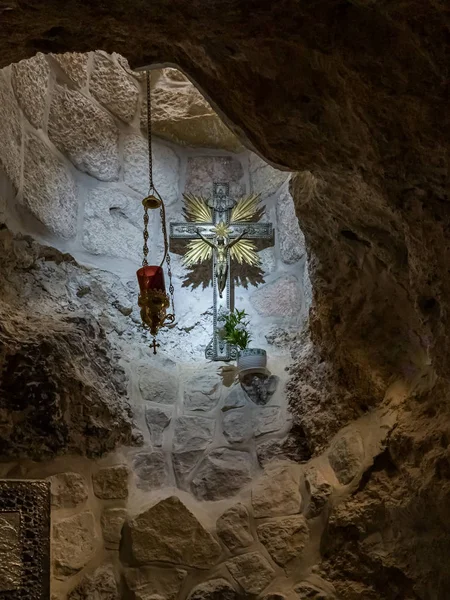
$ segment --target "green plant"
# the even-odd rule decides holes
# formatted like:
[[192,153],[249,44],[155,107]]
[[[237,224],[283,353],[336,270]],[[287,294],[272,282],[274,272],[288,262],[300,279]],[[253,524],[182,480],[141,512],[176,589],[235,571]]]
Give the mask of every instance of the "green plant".
[[249,321],[245,319],[248,317],[245,310],[240,311],[236,309],[233,312],[227,312],[223,311],[219,316],[219,321],[223,322],[222,332],[222,338],[226,340],[227,342],[236,346],[242,350],[247,348],[251,340],[251,336],[248,330],[249,325]]

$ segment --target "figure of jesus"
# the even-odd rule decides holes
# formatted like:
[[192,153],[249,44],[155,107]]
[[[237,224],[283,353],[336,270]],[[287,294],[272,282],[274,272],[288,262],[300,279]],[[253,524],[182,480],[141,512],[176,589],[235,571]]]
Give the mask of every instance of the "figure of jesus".
[[233,246],[245,236],[247,232],[243,231],[239,236],[227,243],[225,243],[225,237],[221,235],[216,235],[216,242],[211,241],[202,235],[199,229],[197,229],[197,233],[201,239],[211,247],[215,251],[216,263],[216,268],[215,272],[217,280],[218,291],[221,299],[227,283],[228,265],[228,254],[231,247]]

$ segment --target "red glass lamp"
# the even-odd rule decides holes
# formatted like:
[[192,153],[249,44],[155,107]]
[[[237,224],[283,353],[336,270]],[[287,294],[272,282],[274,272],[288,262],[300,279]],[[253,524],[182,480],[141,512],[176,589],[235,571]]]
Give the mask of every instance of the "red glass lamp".
[[[155,339],[159,329],[174,323],[175,319],[175,313],[173,295],[174,291],[171,271],[170,258],[168,247],[165,210],[164,202],[154,186],[153,181],[152,164],[151,129],[150,74],[147,70],[147,92],[148,114],[147,118],[148,132],[149,171],[150,188],[149,194],[142,202],[144,209],[144,230],[143,234],[144,240],[143,252],[144,256],[142,266],[137,272],[137,277],[140,291],[138,301],[141,317],[143,324],[150,332],[153,337],[152,344],[154,355],[158,346]],[[148,265],[148,224],[149,220],[148,211],[160,208],[161,223],[164,242],[164,256],[159,266]],[[166,291],[163,268],[161,268],[166,260],[169,279],[169,296]],[[166,313],[172,303],[172,313]]]

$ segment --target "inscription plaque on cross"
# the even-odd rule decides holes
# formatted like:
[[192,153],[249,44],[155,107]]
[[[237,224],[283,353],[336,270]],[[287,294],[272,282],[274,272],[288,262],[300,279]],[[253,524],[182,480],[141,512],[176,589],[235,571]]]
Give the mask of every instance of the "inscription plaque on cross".
[[260,263],[253,240],[265,240],[273,243],[273,228],[271,223],[258,222],[265,210],[260,205],[259,195],[254,194],[243,198],[237,202],[229,196],[229,183],[213,183],[213,193],[211,198],[207,199],[189,194],[184,195],[186,223],[170,223],[170,242],[177,240],[189,240],[188,249],[185,255],[184,265],[191,266],[212,258],[213,308],[213,336],[205,351],[206,359],[218,361],[226,361],[236,358],[237,350],[234,346],[230,346],[219,334],[219,314],[224,310],[233,310],[233,287],[231,274],[232,260],[256,266]]

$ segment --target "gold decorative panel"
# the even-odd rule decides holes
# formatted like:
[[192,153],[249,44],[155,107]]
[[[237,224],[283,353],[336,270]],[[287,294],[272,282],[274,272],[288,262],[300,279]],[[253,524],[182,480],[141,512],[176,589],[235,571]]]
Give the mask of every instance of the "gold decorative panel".
[[48,600],[50,587],[50,483],[45,481],[0,480],[0,600]]

